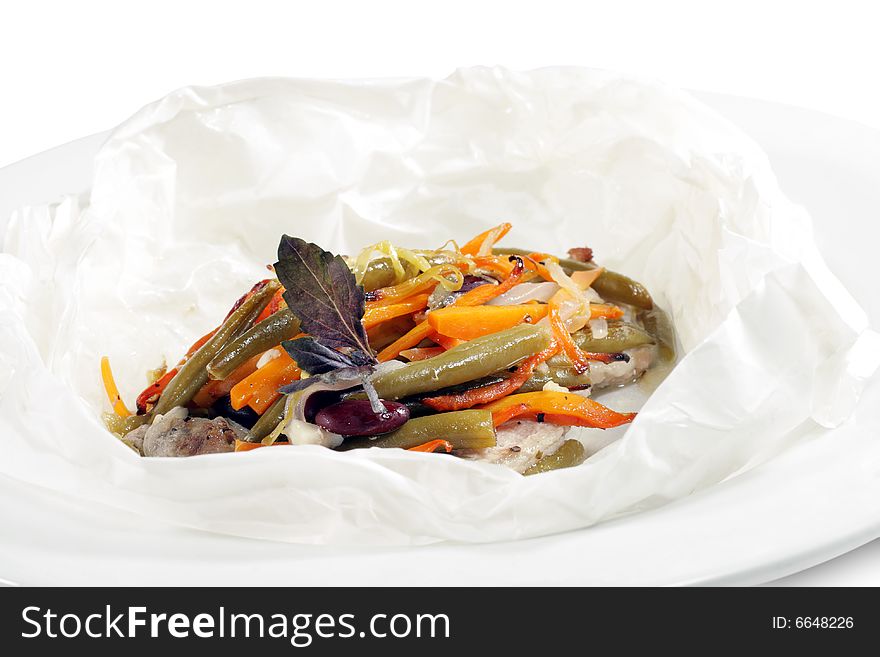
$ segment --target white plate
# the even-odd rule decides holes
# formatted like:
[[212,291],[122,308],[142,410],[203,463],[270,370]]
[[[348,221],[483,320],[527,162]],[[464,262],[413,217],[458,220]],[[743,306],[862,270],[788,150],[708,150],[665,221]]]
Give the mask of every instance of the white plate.
[[[854,419],[829,437],[806,442],[759,468],[665,507],[576,532],[525,541],[485,545],[445,545],[400,549],[348,549],[289,545],[223,536],[172,527],[107,507],[99,509],[0,477],[0,577],[10,583],[34,584],[207,585],[316,585],[619,584],[760,583],[804,569],[880,537],[880,438],[860,429],[869,415],[880,414],[880,384],[867,389]],[[802,109],[725,96],[697,94],[752,135],[768,152],[785,191],[809,209],[816,223],[817,240],[830,266],[868,312],[875,326],[880,326],[880,297],[871,289],[880,272],[874,249],[879,234],[874,208],[880,207],[880,134],[860,125]],[[24,203],[44,203],[63,193],[84,191],[89,185],[91,158],[104,137],[96,134],[0,170],[0,235],[10,210]]]

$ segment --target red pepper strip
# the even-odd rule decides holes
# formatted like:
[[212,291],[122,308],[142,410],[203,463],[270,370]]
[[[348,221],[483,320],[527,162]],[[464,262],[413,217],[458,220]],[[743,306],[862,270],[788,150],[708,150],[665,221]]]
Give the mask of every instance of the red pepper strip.
[[265,279],[255,284],[248,292],[247,292],[238,299],[227,314],[223,321],[225,322],[241,305],[246,300],[269,283],[271,279]]
[[269,303],[255,320],[255,324],[265,319],[279,311],[282,307],[287,306],[283,299],[283,295],[285,291],[282,286],[273,296]]
[[432,453],[442,448],[447,453],[452,452],[453,446],[450,442],[440,439],[436,439],[408,449],[407,451],[423,452]]
[[[509,290],[518,283],[524,272],[524,264],[521,258],[514,257],[515,265],[509,277],[497,285],[481,285],[461,295],[455,303],[461,306],[472,306],[481,305]],[[397,340],[380,351],[376,358],[382,363],[396,358],[401,351],[415,347],[423,340],[429,337],[434,330],[427,321],[423,321],[414,328]]]
[[492,412],[493,424],[495,428],[520,415],[525,414],[529,409],[529,405],[522,403],[518,403],[502,408]]
[[422,400],[424,404],[438,411],[450,411],[467,409],[477,405],[490,403],[511,394],[520,388],[532,374],[535,368],[559,351],[559,345],[554,341],[546,349],[531,356],[518,365],[511,376],[500,382],[454,394],[426,398]]
[[506,235],[512,227],[511,223],[505,222],[478,235],[465,244],[460,250],[463,254],[474,256],[478,254],[481,248],[488,238],[493,238],[490,246],[492,246]]
[[514,419],[525,419],[565,426],[576,426],[607,429],[629,423],[636,417],[636,413],[618,413],[593,400],[573,393],[549,391],[540,391],[512,395],[482,407],[493,414],[493,423],[496,427],[505,422]]

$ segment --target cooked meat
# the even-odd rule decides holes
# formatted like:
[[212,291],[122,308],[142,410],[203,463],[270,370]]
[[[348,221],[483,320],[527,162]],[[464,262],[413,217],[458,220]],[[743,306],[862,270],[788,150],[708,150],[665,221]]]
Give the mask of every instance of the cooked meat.
[[125,436],[122,440],[147,456],[159,456],[178,457],[214,453],[230,452],[234,450],[236,438],[243,439],[247,430],[233,421],[220,417],[211,420],[204,418],[191,418],[175,409],[166,415],[157,417],[151,425],[138,428]]
[[149,427],[150,426],[143,425],[133,430],[124,436],[121,441],[136,451],[141,455],[143,455],[143,446],[144,438]]
[[539,453],[543,455],[552,454],[562,445],[568,427],[530,421],[513,421],[501,425],[496,432],[496,446],[482,449],[456,450],[456,455],[466,458],[504,465],[520,473],[524,472],[539,459]]
[[613,387],[618,387],[632,383],[651,367],[657,358],[657,347],[649,344],[624,351],[630,357],[628,362],[619,361],[610,363],[602,363],[591,360],[589,373],[592,389],[597,390]]
[[593,252],[591,248],[587,247],[576,247],[568,250],[568,254],[571,259],[581,262],[590,262],[593,258]]

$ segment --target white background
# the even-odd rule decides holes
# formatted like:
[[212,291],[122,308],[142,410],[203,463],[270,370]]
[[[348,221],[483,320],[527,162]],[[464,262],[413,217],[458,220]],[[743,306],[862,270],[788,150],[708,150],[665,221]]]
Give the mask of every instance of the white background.
[[273,0],[182,0],[54,2],[33,0],[0,4],[0,166],[61,143],[115,126],[143,105],[180,86],[266,75],[333,77],[416,75],[444,76],[457,66],[499,63],[515,69],[573,63],[652,76],[676,86],[738,94],[808,106],[880,126],[879,27],[870,0],[822,2],[777,0],[618,2],[565,2],[554,0],[523,2],[364,0],[360,2]]
[[[267,75],[314,77],[445,76],[457,66],[498,64],[521,69],[563,64],[609,68],[656,78],[675,86],[743,95],[810,107],[880,127],[880,26],[871,2],[750,1],[566,2],[555,0],[528,2],[366,0],[362,2],[255,0],[156,0],[136,2],[34,0],[0,8],[0,167],[67,141],[113,127],[145,104],[180,86]],[[787,581],[796,584],[880,584],[880,547],[875,544]]]

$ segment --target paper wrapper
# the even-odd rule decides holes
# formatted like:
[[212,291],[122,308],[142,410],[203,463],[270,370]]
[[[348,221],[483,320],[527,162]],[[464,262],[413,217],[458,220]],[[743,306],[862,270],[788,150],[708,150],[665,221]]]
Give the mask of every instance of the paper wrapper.
[[[271,79],[181,90],[143,109],[115,131],[98,155],[90,198],[69,198],[54,206],[23,209],[11,218],[0,261],[0,471],[6,476],[178,524],[217,532],[303,543],[397,545],[449,540],[479,542],[521,538],[574,529],[684,496],[747,469],[798,442],[810,426],[832,427],[846,420],[864,383],[880,361],[880,344],[859,307],[825,267],[813,243],[808,216],[780,193],[765,157],[747,137],[684,93],[595,71],[564,68],[521,73],[482,68],[459,71],[447,79],[338,82]],[[449,239],[463,240],[503,220],[515,224],[505,243],[561,254],[571,246],[591,245],[601,263],[641,280],[672,315],[685,355],[625,431],[572,430],[592,448],[620,437],[576,468],[526,478],[499,466],[434,455],[375,449],[341,454],[315,446],[176,459],[142,459],[103,429],[99,414],[108,408],[99,378],[99,358],[110,356],[124,397],[130,401],[145,384],[144,371],[178,359],[188,345],[218,323],[234,300],[265,274],[282,232],[297,235],[343,254],[384,239],[410,247],[436,247]],[[619,411],[636,402],[624,396],[610,404]]]

